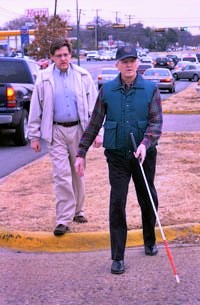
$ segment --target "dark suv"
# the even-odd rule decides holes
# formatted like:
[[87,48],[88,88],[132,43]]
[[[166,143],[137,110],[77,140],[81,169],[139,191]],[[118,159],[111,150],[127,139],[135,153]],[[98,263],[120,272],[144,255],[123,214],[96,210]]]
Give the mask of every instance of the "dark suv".
[[159,68],[157,67],[167,68],[171,70],[174,69],[175,65],[173,60],[171,58],[165,57],[157,57],[155,60],[155,62],[154,67]]
[[27,133],[28,116],[30,104],[31,97],[35,81],[37,76],[39,72],[39,66],[34,60],[28,59],[8,57],[0,57],[0,131],[5,130],[14,130],[14,138],[15,144],[21,146],[26,144],[28,140]]
[[173,61],[175,65],[180,61],[180,58],[175,54],[167,54],[166,57],[171,58]]

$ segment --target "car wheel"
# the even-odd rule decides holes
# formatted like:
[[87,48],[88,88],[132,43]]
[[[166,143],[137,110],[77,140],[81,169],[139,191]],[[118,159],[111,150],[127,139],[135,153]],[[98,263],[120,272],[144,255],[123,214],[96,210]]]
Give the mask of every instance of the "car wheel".
[[196,74],[194,74],[192,80],[195,82],[197,82],[199,79],[198,75]]
[[169,93],[174,93],[175,91],[175,86],[169,89]]
[[14,139],[15,144],[18,146],[25,146],[27,144],[28,140],[28,113],[24,108],[22,111],[22,114],[20,122],[16,129]]
[[175,80],[176,80],[180,79],[178,78],[178,74],[176,73],[174,73],[173,76]]

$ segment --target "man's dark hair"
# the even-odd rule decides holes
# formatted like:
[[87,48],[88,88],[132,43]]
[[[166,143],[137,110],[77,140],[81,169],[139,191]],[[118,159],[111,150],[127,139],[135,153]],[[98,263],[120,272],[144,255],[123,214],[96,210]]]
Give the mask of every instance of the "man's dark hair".
[[69,40],[67,39],[61,38],[57,38],[53,40],[50,46],[50,54],[53,55],[55,54],[55,51],[61,48],[66,46],[67,47],[70,54],[72,54],[72,46]]

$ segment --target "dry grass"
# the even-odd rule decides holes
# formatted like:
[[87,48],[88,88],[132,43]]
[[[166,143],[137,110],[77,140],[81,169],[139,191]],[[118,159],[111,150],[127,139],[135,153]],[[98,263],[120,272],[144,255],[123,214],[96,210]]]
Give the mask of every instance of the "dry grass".
[[179,93],[175,94],[169,98],[166,99],[162,102],[163,106],[163,112],[168,113],[200,113],[200,96],[196,90],[197,83],[191,83],[185,90]]
[[[200,218],[199,196],[200,176],[200,132],[198,133],[164,133],[161,138],[158,148],[158,159],[157,166],[156,185],[159,197],[159,214],[162,225],[178,224],[190,222],[198,222]],[[1,227],[16,230],[39,231],[53,231],[55,224],[55,198],[53,188],[50,158],[46,156],[41,159],[26,166],[2,180],[0,184],[0,219]],[[109,183],[108,178],[107,166],[103,152],[103,148],[98,149],[90,149],[87,158],[86,181],[86,197],[85,206],[86,212],[89,222],[86,224],[72,224],[71,230],[75,232],[108,230]],[[163,110],[169,112],[173,109],[177,110],[188,109],[186,110],[200,110],[200,101],[192,84],[190,88],[186,89],[184,93],[177,94],[163,103]],[[127,205],[127,220],[129,229],[141,228],[140,210],[136,198],[133,184],[131,182]]]

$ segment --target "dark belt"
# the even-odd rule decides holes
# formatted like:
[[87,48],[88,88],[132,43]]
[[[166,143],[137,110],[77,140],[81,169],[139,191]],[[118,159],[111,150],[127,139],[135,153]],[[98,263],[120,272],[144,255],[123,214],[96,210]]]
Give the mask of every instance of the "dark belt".
[[69,127],[77,125],[80,123],[80,120],[76,121],[70,122],[55,122],[54,120],[53,124],[58,125],[60,125],[64,127]]

